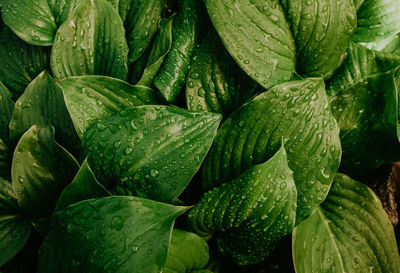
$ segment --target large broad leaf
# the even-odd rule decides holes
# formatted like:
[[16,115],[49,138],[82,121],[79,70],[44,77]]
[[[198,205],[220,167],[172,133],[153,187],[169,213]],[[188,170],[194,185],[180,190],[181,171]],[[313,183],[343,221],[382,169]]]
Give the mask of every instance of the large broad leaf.
[[12,113],[14,107],[14,103],[11,99],[11,94],[9,90],[5,87],[0,80],[0,177],[8,177],[10,176],[12,153],[12,147],[11,142],[9,138],[9,132],[8,125],[11,119]]
[[199,29],[199,19],[202,2],[200,1],[184,0],[179,0],[179,12],[173,24],[172,34],[173,40],[172,47],[164,61],[154,80],[154,84],[157,88],[164,96],[168,102],[174,102],[180,93],[185,81],[188,70],[189,70],[190,60],[197,42]]
[[293,234],[293,256],[296,273],[304,273],[315,272],[322,273],[367,272],[396,273],[400,272],[400,261],[393,228],[377,196],[366,186],[342,174],[338,174],[335,178],[332,189],[327,198],[312,216],[297,227]]
[[82,164],[82,165],[72,182],[64,189],[59,198],[56,205],[57,210],[65,208],[69,205],[85,200],[109,196],[112,195],[98,182],[86,160]]
[[99,121],[108,118],[116,112],[129,107],[150,104],[162,104],[163,100],[157,92],[149,88],[142,86],[133,86],[121,80],[103,76],[81,76],[77,77],[71,77],[57,82],[62,88],[66,104],[76,130],[79,136],[82,137],[88,129]]
[[216,233],[219,250],[224,253],[233,257],[237,264],[242,265],[257,263],[266,258],[273,250],[281,239],[292,232],[295,223],[297,194],[292,173],[288,166],[286,151],[283,147],[268,161],[262,164],[254,166],[232,181],[224,184],[206,193],[189,213],[189,225],[193,231],[205,237]]
[[0,30],[0,60],[2,60],[2,64],[0,67],[0,79],[13,93],[13,97],[16,98],[21,94],[29,83],[40,73],[49,66],[49,52],[48,48],[29,45],[20,39],[7,27],[2,27]]
[[386,39],[372,43],[368,43],[367,46],[372,49],[383,52],[393,54],[400,56],[400,33]]
[[163,0],[133,0],[130,5],[131,5],[129,12],[126,16],[125,27],[127,33],[127,37],[129,48],[129,64],[137,60],[146,50],[150,45],[151,41],[153,37],[157,31],[157,27],[159,22],[161,18],[163,7]]
[[318,0],[282,0],[286,12],[296,44],[296,48],[297,64],[296,69],[298,73],[308,76],[320,76],[326,78],[331,76],[340,63],[352,35],[357,26],[356,12],[353,0],[326,0],[322,1]]
[[34,125],[20,139],[15,150],[12,165],[12,172],[11,172],[13,188],[17,194],[18,204],[23,211],[33,217],[38,218],[49,216],[54,207],[59,195],[65,186],[71,182],[79,167],[76,161],[67,151],[54,141],[54,129],[50,126],[41,127]]
[[83,139],[82,145],[88,157],[88,161],[96,176],[109,187],[115,186],[114,191],[127,195],[136,195],[161,201],[172,202],[183,191],[199,168],[214,139],[221,118],[219,114],[194,112],[178,108],[163,106],[140,106],[138,107],[128,108],[90,128]]
[[120,197],[114,196],[79,202],[53,214],[50,231],[41,248],[39,255],[39,273],[48,273],[103,272],[124,273],[137,272],[148,273],[152,272],[156,273],[161,272],[166,262],[169,242],[175,218],[184,212],[187,208],[173,206],[144,199],[132,197]]
[[293,39],[283,11],[278,0],[269,0],[271,1],[257,0],[253,1],[247,0],[206,0],[205,3],[212,22],[219,34],[225,46],[230,53],[243,70],[252,78],[265,88],[290,80],[295,70],[295,48]]
[[359,176],[371,170],[376,168],[383,163],[400,160],[400,149],[399,138],[400,134],[398,113],[399,109],[400,68],[388,72],[368,77],[347,89],[337,91],[335,96],[330,98],[333,113],[337,120],[340,130],[340,134],[343,151],[341,166],[343,172]]
[[5,23],[22,39],[28,43],[34,45],[45,46],[52,45],[57,28],[53,14],[47,0],[2,0],[1,6],[2,18]]
[[338,126],[331,112],[322,79],[307,79],[300,81],[294,81],[279,85],[261,94],[241,107],[228,118],[221,127],[202,167],[202,181],[204,189],[210,189],[232,179],[252,166],[264,162],[278,150],[283,138],[288,154],[289,166],[294,172],[294,178],[299,195],[298,202],[297,221],[301,221],[311,214],[314,208],[323,201],[329,190],[333,177],[339,166],[341,151]]
[[57,32],[51,54],[51,66],[53,74],[56,78],[61,79],[72,76],[87,75],[102,75],[111,76],[116,78],[125,79],[127,72],[127,59],[128,49],[122,21],[116,10],[105,0],[83,0],[72,12],[64,23],[60,27]]
[[[153,82],[154,78],[159,70],[162,64],[164,59],[170,50],[172,45],[172,27],[175,16],[171,16],[167,19],[163,19],[160,24],[160,29],[149,52],[148,51],[148,56],[144,55],[141,57],[147,57],[147,62],[143,71],[141,76],[138,82],[139,85],[151,86]],[[144,60],[140,58],[138,62],[142,63]],[[136,65],[135,63],[132,65]]]
[[56,132],[55,139],[64,147],[75,154],[79,154],[80,143],[64,101],[63,95],[60,87],[56,85],[47,71],[43,71],[37,78],[30,83],[21,97],[17,100],[9,127],[11,139],[16,143],[23,134],[33,125],[37,125],[44,126],[50,123],[54,126]]
[[186,85],[186,102],[188,109],[199,111],[204,111],[220,113],[226,116],[235,110],[246,101],[247,101],[254,92],[258,85],[242,71],[223,46],[218,35],[215,30],[211,30],[208,35],[195,50],[191,63]]
[[206,266],[209,260],[209,248],[207,243],[204,239],[193,233],[177,229],[173,229],[172,236],[168,251],[168,256],[166,264],[163,270],[163,273],[184,273],[191,272],[202,269],[205,265]]
[[357,12],[357,28],[352,39],[359,42],[375,42],[395,35],[400,32],[400,2],[397,0],[364,0]]

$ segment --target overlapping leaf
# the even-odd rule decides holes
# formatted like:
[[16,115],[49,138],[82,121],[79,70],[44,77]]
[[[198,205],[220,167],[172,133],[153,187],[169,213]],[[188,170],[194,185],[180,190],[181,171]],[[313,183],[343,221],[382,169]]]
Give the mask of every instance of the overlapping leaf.
[[11,119],[12,113],[14,107],[14,103],[11,99],[11,94],[9,90],[5,87],[0,80],[0,177],[10,177],[11,164],[12,152],[13,147],[9,138],[9,132],[8,125]]
[[375,50],[380,51],[387,53],[394,54],[400,56],[400,33],[397,34],[384,40],[383,40],[367,44],[368,47]]
[[232,179],[252,166],[263,162],[272,156],[279,148],[280,144],[283,138],[288,154],[289,166],[294,172],[294,178],[298,192],[298,202],[297,221],[301,221],[310,215],[314,208],[323,201],[329,190],[333,177],[339,166],[341,151],[338,126],[331,112],[322,79],[307,79],[299,81],[294,81],[279,85],[261,94],[241,107],[226,120],[221,127],[202,167],[202,180],[204,189],[210,189]]
[[262,164],[254,166],[232,181],[224,184],[206,193],[189,213],[189,225],[193,231],[205,237],[216,233],[219,249],[224,253],[233,257],[236,262],[240,265],[253,264],[261,261],[269,255],[283,237],[291,233],[295,223],[296,213],[296,203],[297,193],[293,178],[293,173],[289,168],[285,151],[283,147],[268,161]]
[[321,273],[362,272],[389,272],[396,273],[400,272],[400,260],[393,228],[378,198],[368,187],[342,174],[337,174],[331,190],[326,200],[311,217],[296,227],[293,236],[293,255],[296,272],[301,273],[317,272]]

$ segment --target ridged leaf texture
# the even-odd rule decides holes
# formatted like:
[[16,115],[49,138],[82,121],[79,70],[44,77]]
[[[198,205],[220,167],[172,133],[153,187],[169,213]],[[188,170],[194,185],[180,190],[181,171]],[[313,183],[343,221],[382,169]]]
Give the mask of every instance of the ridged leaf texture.
[[11,119],[12,114],[14,107],[14,103],[11,98],[11,94],[9,90],[4,85],[0,80],[0,177],[10,177],[12,154],[13,148],[9,136],[9,130],[8,125]]

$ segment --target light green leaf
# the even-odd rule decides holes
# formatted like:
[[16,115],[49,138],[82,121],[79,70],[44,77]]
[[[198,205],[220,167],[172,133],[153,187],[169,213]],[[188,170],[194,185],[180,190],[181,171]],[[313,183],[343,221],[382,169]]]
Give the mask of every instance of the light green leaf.
[[156,273],[161,272],[166,262],[169,242],[175,218],[185,211],[187,207],[178,207],[156,202],[150,200],[124,196],[113,196],[103,198],[87,200],[69,206],[65,209],[54,213],[52,220],[50,231],[41,248],[39,255],[39,273],[47,273],[102,272],[125,273],[137,272]]
[[49,66],[49,49],[45,47],[32,46],[24,42],[20,39],[7,27],[3,26],[0,30],[0,60],[2,60],[2,64],[0,67],[0,81],[2,81],[4,85],[8,87],[13,94],[14,99],[17,99],[23,92],[27,85],[40,73]]
[[315,272],[322,273],[367,272],[396,273],[400,272],[400,261],[393,227],[378,198],[368,187],[342,174],[337,174],[331,190],[326,200],[311,217],[296,227],[293,236],[293,259],[297,273],[304,273]]
[[48,71],[44,71],[31,82],[16,103],[9,127],[10,131],[10,136],[14,143],[17,143],[21,136],[33,125],[46,126],[49,122],[54,126],[56,134],[55,135],[56,140],[64,147],[75,154],[79,154],[80,143],[79,138],[75,132],[73,124],[66,107],[61,89],[54,82]]
[[52,45],[57,28],[52,11],[48,4],[47,0],[2,0],[1,6],[2,18],[5,24],[11,28],[15,34],[28,43],[33,45],[44,46]]
[[160,29],[154,40],[153,45],[149,53],[146,67],[137,85],[151,86],[155,77],[161,66],[165,57],[170,50],[172,45],[172,26],[175,16],[171,16],[167,19],[163,19],[160,24]]
[[164,61],[154,80],[154,84],[168,102],[175,102],[185,82],[186,76],[189,70],[190,60],[197,42],[199,33],[199,20],[202,2],[201,1],[183,0],[178,0],[179,6],[179,12],[174,21],[172,31],[172,47]]
[[223,46],[218,35],[214,30],[210,30],[208,35],[195,50],[191,63],[186,85],[186,103],[189,110],[213,112],[220,113],[227,116],[250,98],[251,95],[256,91],[257,84],[242,71]]
[[99,121],[111,117],[114,113],[130,107],[148,104],[162,104],[163,100],[157,92],[149,88],[142,86],[133,86],[121,80],[103,76],[81,76],[77,77],[71,77],[58,82],[62,89],[67,108],[72,118],[73,123],[79,136],[82,137],[88,129]]
[[365,0],[357,11],[357,28],[354,34],[353,39],[358,42],[373,42],[385,39],[400,32],[400,20],[399,16],[400,12],[400,2],[397,0]]
[[179,108],[163,106],[141,106],[128,108],[99,123],[88,130],[82,141],[82,146],[88,158],[89,163],[98,179],[109,187],[114,187],[115,192],[125,195],[135,195],[160,201],[171,202],[181,194],[199,168],[214,139],[221,118],[219,114],[193,112]]
[[269,0],[271,1],[257,0],[253,1],[247,0],[206,0],[205,3],[212,22],[219,34],[225,46],[229,52],[242,69],[253,79],[265,88],[269,88],[277,84],[290,80],[295,70],[295,48],[294,41],[281,6],[278,0]]
[[14,103],[11,99],[11,95],[10,91],[9,91],[0,80],[0,177],[9,177],[11,168],[12,152],[13,148],[10,141],[9,136],[9,132],[8,125],[11,119],[12,113],[14,107]]
[[367,43],[368,48],[379,51],[387,53],[394,54],[400,56],[400,33],[386,39],[371,43]]
[[238,265],[254,264],[263,260],[271,253],[281,239],[292,232],[295,222],[297,193],[293,178],[293,172],[289,169],[286,152],[283,147],[268,161],[262,164],[254,166],[232,181],[223,184],[206,193],[189,213],[189,227],[198,234],[205,237],[216,233],[219,250],[225,254],[231,256]]
[[163,5],[162,0],[131,0],[131,7],[129,13],[126,15],[125,26],[129,48],[129,52],[128,63],[130,64],[136,61],[146,50],[150,45],[153,37],[157,31],[158,27],[157,27],[162,15]]
[[210,189],[234,178],[252,166],[264,162],[278,150],[283,138],[288,154],[289,167],[294,171],[294,178],[299,196],[298,200],[297,223],[310,215],[316,206],[324,200],[329,190],[333,177],[339,166],[341,151],[338,126],[331,112],[322,79],[313,78],[299,81],[294,81],[279,85],[259,95],[251,101],[243,105],[226,120],[220,128],[202,167],[202,182],[204,190]]
[[209,260],[209,248],[207,242],[196,234],[182,230],[174,229],[172,233],[172,236],[168,251],[168,256],[166,264],[163,270],[163,273],[186,273],[196,271],[201,269],[206,266]]
[[340,130],[340,135],[343,151],[341,166],[341,171],[358,176],[366,173],[384,163],[400,160],[400,146],[399,142],[400,130],[398,113],[399,109],[399,104],[398,100],[400,87],[400,67],[389,72],[367,77],[347,89],[337,91],[335,96],[330,98],[333,113],[337,120]]
[[13,158],[11,174],[14,191],[17,193],[18,205],[26,214],[36,218],[41,218],[49,216],[54,207],[59,195],[65,186],[71,182],[79,167],[76,161],[67,151],[54,141],[54,129],[50,126],[38,126],[34,125],[22,136],[16,147]]
[[90,199],[104,197],[112,195],[98,182],[86,160],[82,164],[82,165],[72,182],[64,189],[59,198],[56,204],[56,210],[62,209],[68,206],[81,201]]
[[60,27],[57,32],[51,54],[51,66],[54,76],[59,79],[63,79],[70,76],[91,75],[104,75],[122,79],[125,79],[127,72],[127,58],[128,50],[122,21],[117,12],[106,0],[83,0],[72,12],[64,23]]

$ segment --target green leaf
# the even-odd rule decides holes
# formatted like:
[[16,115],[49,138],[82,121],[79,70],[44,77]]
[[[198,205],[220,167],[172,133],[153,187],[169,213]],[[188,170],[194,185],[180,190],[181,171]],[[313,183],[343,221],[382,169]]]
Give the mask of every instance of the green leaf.
[[10,214],[14,214],[18,212],[19,212],[17,201],[11,182],[8,181],[0,177],[0,215]]
[[47,0],[2,0],[1,6],[2,18],[5,24],[11,28],[15,34],[28,43],[33,45],[44,46],[52,45],[57,28],[52,11],[48,4]]
[[290,80],[295,70],[295,48],[294,41],[281,6],[280,7],[279,0],[271,0],[267,2],[263,0],[204,0],[211,19],[214,26],[218,32],[225,46],[229,52],[242,69],[253,79],[265,88],[269,88],[277,84]]
[[148,56],[147,64],[139,81],[137,85],[151,86],[155,77],[161,66],[165,57],[170,50],[172,45],[172,26],[175,16],[171,16],[167,19],[161,20],[160,26],[160,30],[156,36],[151,49]]
[[295,222],[297,193],[293,178],[293,172],[289,169],[286,152],[283,145],[278,152],[268,161],[262,164],[254,166],[232,181],[223,184],[206,193],[189,213],[189,227],[198,234],[205,237],[216,233],[219,250],[225,254],[232,256],[238,265],[254,264],[264,260],[273,250],[281,239],[292,232]]
[[358,176],[362,175],[384,163],[396,161],[400,159],[400,146],[399,142],[400,130],[398,113],[399,107],[398,101],[400,86],[400,67],[389,72],[368,77],[350,87],[350,88],[338,91],[335,96],[330,98],[333,113],[337,120],[340,130],[340,135],[343,151],[341,166],[341,171]]
[[396,0],[365,0],[357,11],[357,28],[354,34],[353,39],[358,42],[375,42],[395,35],[400,32],[400,20],[399,16],[400,12],[400,2]]
[[2,64],[0,67],[0,81],[12,91],[15,100],[24,90],[29,83],[49,65],[49,52],[48,48],[29,45],[20,39],[7,27],[2,27],[0,30],[0,60],[2,60]]
[[72,76],[89,75],[104,75],[122,79],[125,79],[127,72],[127,58],[128,50],[122,21],[117,12],[106,0],[83,0],[72,12],[64,23],[60,27],[57,32],[51,54],[51,66],[53,74],[56,78],[61,79]]
[[14,103],[11,98],[11,94],[9,90],[4,85],[0,80],[0,177],[9,177],[11,168],[12,152],[13,147],[12,146],[9,137],[9,131],[8,124],[9,124],[14,106]]
[[342,0],[344,1],[330,0],[321,1],[313,0],[287,0],[283,1],[290,26],[295,40],[296,46],[297,65],[296,68],[297,72],[306,76],[320,76],[325,78],[329,78],[339,65],[345,52],[347,46],[357,25],[356,12],[353,0]]
[[158,28],[158,24],[161,19],[162,12],[163,8],[162,0],[132,0],[131,7],[125,22],[125,26],[129,48],[129,52],[128,63],[130,64],[137,60],[146,50],[150,46],[152,38],[156,33]]
[[161,272],[166,262],[169,242],[175,218],[185,211],[187,207],[178,207],[139,198],[122,196],[108,197],[83,201],[68,207],[64,210],[56,212],[53,215],[50,231],[39,252],[39,273],[107,272],[120,273],[139,272]]
[[135,195],[160,201],[171,202],[181,194],[199,168],[214,139],[221,118],[219,114],[193,112],[179,108],[163,106],[140,106],[138,107],[128,108],[90,128],[83,139],[82,146],[88,157],[88,161],[96,176],[109,187],[114,187],[114,191],[126,195]]
[[241,107],[228,118],[220,128],[202,167],[202,183],[205,190],[210,189],[234,178],[252,166],[264,162],[278,150],[283,138],[288,154],[289,166],[293,171],[299,198],[298,197],[297,223],[310,215],[315,207],[325,199],[333,179],[333,174],[338,170],[341,154],[338,126],[331,112],[322,79],[313,78],[281,84],[261,94]]
[[393,227],[378,198],[368,187],[342,174],[338,174],[335,178],[331,191],[326,200],[311,217],[299,225],[293,233],[293,259],[297,273],[317,272],[321,273],[362,272],[387,272],[396,273],[400,272],[400,261]]
[[47,70],[45,70],[29,84],[22,96],[17,100],[9,127],[10,131],[10,136],[14,143],[17,143],[21,136],[33,125],[46,126],[49,122],[54,126],[56,134],[54,138],[64,147],[75,154],[79,154],[80,145],[78,136],[75,132],[71,118],[68,113],[60,87],[55,84],[52,78]]
[[86,160],[82,164],[82,165],[72,182],[64,189],[59,198],[56,205],[56,210],[62,209],[68,206],[81,201],[90,199],[104,197],[112,195],[98,182]]
[[75,174],[79,170],[79,165],[76,161],[67,151],[54,141],[54,128],[50,126],[40,126],[34,125],[23,135],[18,143],[14,153],[11,172],[12,184],[17,196],[19,207],[27,214],[36,218],[41,218],[49,216],[63,188],[71,182]]
[[62,89],[66,105],[72,119],[74,125],[79,137],[83,137],[86,131],[100,120],[107,119],[115,113],[126,108],[136,106],[148,104],[162,104],[163,100],[157,92],[149,88],[142,86],[133,86],[121,80],[103,76],[81,76],[77,77],[71,77],[58,82]]
[[209,260],[209,248],[207,242],[196,234],[182,230],[174,229],[172,233],[171,241],[169,247],[168,252],[168,256],[166,264],[163,270],[163,273],[183,273],[196,271],[201,269],[206,266]]
[[160,92],[161,92],[168,102],[175,102],[185,82],[186,76],[189,69],[190,60],[197,42],[199,33],[199,19],[202,2],[200,1],[184,0],[179,0],[179,12],[173,24],[172,33],[172,47],[164,61],[154,80],[154,84]]
[[208,35],[195,50],[191,62],[186,85],[186,101],[188,109],[192,110],[212,112],[220,113],[227,116],[249,99],[251,95],[256,91],[257,84],[242,71],[223,46],[218,35],[215,30],[211,30]]
[[379,51],[392,54],[396,54],[396,55],[400,56],[400,33],[386,39],[371,43],[367,43],[368,48]]

